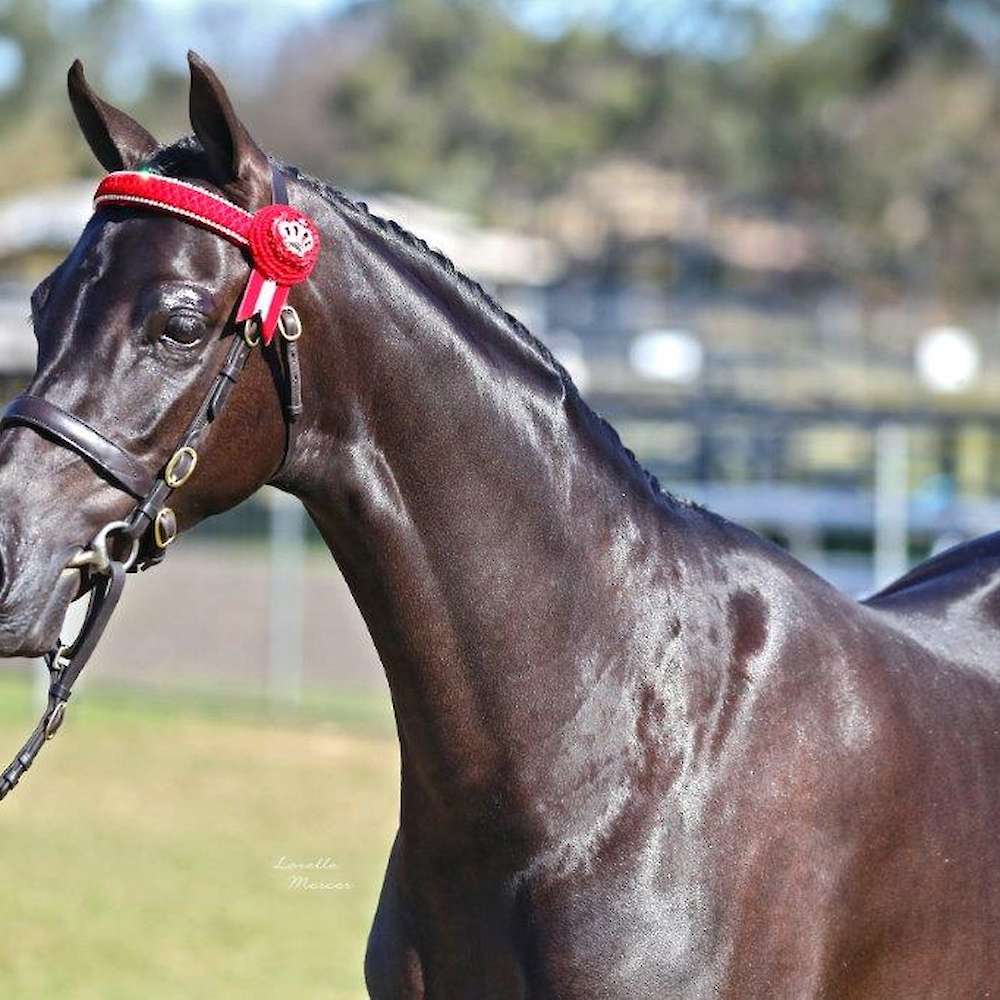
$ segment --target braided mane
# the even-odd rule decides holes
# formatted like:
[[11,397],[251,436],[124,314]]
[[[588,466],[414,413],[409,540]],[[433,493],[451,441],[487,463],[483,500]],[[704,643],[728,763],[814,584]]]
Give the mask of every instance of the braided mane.
[[[631,450],[623,444],[617,431],[606,419],[591,408],[581,396],[570,375],[547,346],[519,320],[502,306],[482,285],[459,270],[447,256],[395,222],[375,215],[364,201],[356,201],[337,188],[303,171],[299,167],[274,160],[280,170],[312,191],[333,207],[366,225],[379,234],[397,241],[403,246],[416,252],[422,261],[448,279],[499,323],[503,329],[530,347],[557,375],[567,396],[575,398],[594,419],[616,448],[626,456],[630,465],[644,477],[655,495],[667,502],[698,506],[686,500],[680,500],[663,489],[657,477],[644,468]],[[209,177],[204,151],[195,136],[186,136],[171,145],[160,149],[142,168],[174,176]]]

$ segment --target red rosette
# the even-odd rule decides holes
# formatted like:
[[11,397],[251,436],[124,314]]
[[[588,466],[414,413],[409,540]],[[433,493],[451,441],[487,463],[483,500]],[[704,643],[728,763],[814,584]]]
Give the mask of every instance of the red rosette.
[[249,231],[250,251],[254,265],[264,278],[284,286],[291,286],[306,280],[314,267],[320,251],[320,239],[318,229],[309,217],[286,204],[273,204],[260,209],[254,214]]
[[237,311],[237,323],[259,316],[263,341],[270,344],[291,287],[307,279],[312,271],[320,252],[320,238],[317,226],[307,215],[286,204],[269,205],[252,214],[219,195],[190,182],[146,172],[121,171],[109,174],[101,183],[94,200],[95,207],[110,204],[130,205],[165,212],[193,224],[204,226],[231,242],[248,250],[252,261],[252,270]]

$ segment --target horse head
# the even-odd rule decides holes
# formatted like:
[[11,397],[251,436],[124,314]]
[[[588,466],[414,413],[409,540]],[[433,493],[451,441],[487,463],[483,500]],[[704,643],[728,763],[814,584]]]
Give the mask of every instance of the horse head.
[[[184,529],[243,500],[274,475],[285,454],[286,430],[273,353],[249,353],[235,394],[204,444],[169,467],[179,443],[245,329],[235,321],[236,306],[247,283],[247,259],[240,247],[176,215],[111,202],[99,204],[71,253],[35,290],[30,303],[37,346],[37,368],[21,407],[6,421],[0,441],[0,656],[36,656],[54,647],[67,605],[89,586],[81,555],[104,526],[121,524],[166,473],[184,484],[171,497],[168,535],[154,540],[154,525],[145,522],[106,539],[122,561],[133,544],[142,561]],[[162,148],[144,127],[94,94],[78,61],[69,71],[69,95],[83,135],[102,166],[109,171],[144,171],[173,177],[253,214],[272,201],[272,165],[234,112],[225,90],[211,69],[191,53],[190,115],[195,137]]]

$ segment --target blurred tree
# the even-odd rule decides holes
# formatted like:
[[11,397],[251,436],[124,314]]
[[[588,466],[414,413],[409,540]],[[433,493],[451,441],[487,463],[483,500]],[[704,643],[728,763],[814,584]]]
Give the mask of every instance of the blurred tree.
[[[462,0],[399,0],[357,8],[303,50],[299,39],[291,42],[259,111],[268,140],[291,139],[290,131],[305,131],[303,119],[310,113],[316,126],[326,117],[332,126],[327,149],[310,146],[305,158],[310,167],[332,174],[345,183],[422,193],[456,205],[479,208],[488,196],[535,195],[559,188],[580,166],[616,145],[634,145],[634,136],[653,119],[658,102],[643,60],[611,33],[576,29],[547,42],[519,27],[494,4]],[[286,73],[294,54],[305,73]],[[345,39],[353,39],[366,48],[348,53]],[[321,75],[311,71],[316,64],[325,67]]]
[[89,76],[95,84],[103,85],[109,55],[114,53],[117,41],[127,34],[139,9],[133,0],[95,0],[84,6],[70,6],[50,0],[12,0],[0,6],[0,129],[3,169],[0,173],[0,194],[21,188],[28,177],[36,184],[56,181],[75,174],[95,174],[95,167],[88,151],[80,141],[65,96],[65,74],[74,57],[84,57]]
[[[473,0],[370,0],[331,20],[327,28],[290,41],[254,114],[267,143],[295,152],[306,166],[349,187],[397,189],[488,214],[533,202],[565,187],[576,173],[605,158],[627,155],[695,174],[747,207],[827,223],[832,247],[843,248],[848,230],[855,276],[875,275],[889,286],[927,279],[958,290],[1000,281],[1000,266],[953,266],[967,250],[992,248],[1000,235],[962,204],[980,201],[971,174],[986,182],[986,149],[993,127],[995,79],[958,11],[977,0],[892,0],[878,13],[851,0],[830,3],[811,33],[792,34],[763,7],[734,0],[697,0],[669,7],[634,0],[611,6],[604,20],[567,17],[551,35],[531,33],[514,18],[532,4]],[[920,105],[939,109],[930,128],[921,118]]]
[[[1000,293],[1000,214],[996,210],[1000,145],[1000,0],[832,0],[808,4],[808,20],[791,3],[754,0],[627,0],[574,6],[528,0],[362,0],[309,23],[308,31],[292,18],[274,54],[247,67],[241,56],[256,39],[232,0],[192,8],[185,25],[234,63],[227,73],[263,143],[344,186],[364,190],[391,188],[498,218],[525,217],[541,202],[574,188],[582,175],[616,158],[644,162],[670,176],[685,174],[732,208],[800,223],[821,233],[822,266],[831,280],[855,282],[882,296],[920,289],[951,297]],[[136,0],[98,0],[76,5],[54,0],[12,0],[0,6],[0,193],[21,185],[26,175],[40,181],[95,171],[61,96],[65,70],[74,55],[83,55],[92,78],[165,139],[185,129],[185,67],[159,44],[165,8]]]
[[606,158],[626,155],[694,175],[749,210],[805,220],[825,228],[828,272],[888,294],[916,286],[955,296],[1000,290],[1000,213],[992,212],[1000,154],[1000,91],[983,24],[992,24],[1000,38],[1000,14],[992,0],[889,0],[883,5],[834,0],[820,8],[811,31],[790,30],[768,7],[739,0],[694,0],[674,6],[635,0],[608,6],[603,19],[564,17],[555,32],[533,33],[521,24],[531,4],[514,0],[369,0],[355,6],[308,40],[290,42],[256,115],[266,140],[277,148],[299,151],[308,168],[357,189],[394,188],[486,214],[503,214],[565,188],[579,172]]

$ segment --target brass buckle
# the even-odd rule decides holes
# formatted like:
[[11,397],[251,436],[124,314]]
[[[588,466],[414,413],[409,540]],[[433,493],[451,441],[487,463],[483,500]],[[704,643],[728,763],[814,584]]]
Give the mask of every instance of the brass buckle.
[[252,317],[245,321],[243,328],[243,338],[246,344],[251,348],[255,347],[261,342],[260,327],[255,317]]
[[[176,489],[184,485],[190,478],[198,464],[198,455],[195,449],[188,446],[184,446],[174,453],[164,472],[164,482],[172,489]],[[190,465],[177,476],[177,469],[185,457],[190,458]]]
[[155,542],[159,549],[166,549],[176,538],[178,534],[176,516],[170,507],[164,507],[157,515],[153,524]]
[[282,309],[279,319],[279,327],[282,337],[288,342],[293,342],[298,340],[302,334],[302,326],[301,321],[296,310],[293,306],[287,305]]

